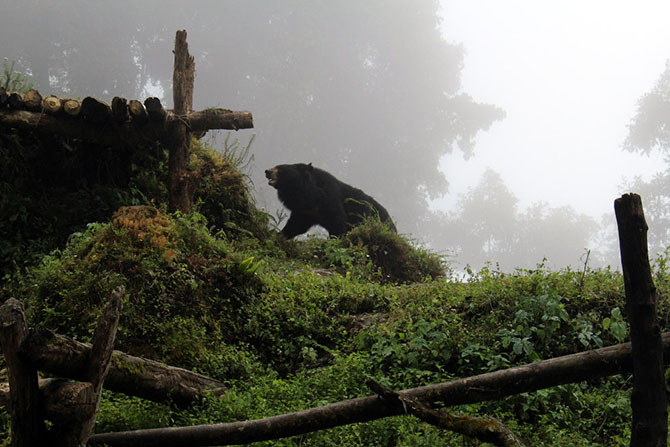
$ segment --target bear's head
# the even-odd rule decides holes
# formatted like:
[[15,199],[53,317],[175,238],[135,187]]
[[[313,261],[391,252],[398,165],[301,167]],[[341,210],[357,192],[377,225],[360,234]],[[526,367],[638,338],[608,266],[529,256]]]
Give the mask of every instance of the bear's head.
[[301,189],[311,180],[313,168],[311,163],[307,164],[301,163],[296,164],[290,164],[278,165],[272,168],[265,170],[265,175],[268,180],[268,184],[276,189]]
[[277,190],[279,200],[288,208],[292,211],[310,209],[318,207],[322,190],[318,187],[314,178],[315,168],[310,164],[298,163],[296,164],[287,164],[279,165],[265,171],[266,178],[268,179],[268,184]]

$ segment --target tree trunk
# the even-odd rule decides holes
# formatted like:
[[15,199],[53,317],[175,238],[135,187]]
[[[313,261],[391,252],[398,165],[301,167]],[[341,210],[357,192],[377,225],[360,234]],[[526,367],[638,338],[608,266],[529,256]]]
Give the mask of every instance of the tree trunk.
[[236,112],[225,109],[215,109],[213,108],[191,113],[188,117],[187,123],[192,131],[203,131],[211,129],[230,129],[237,130],[247,128],[253,128],[253,121],[251,112]]
[[58,97],[51,95],[44,98],[42,106],[44,111],[53,114],[59,113],[62,109],[62,102]]
[[135,124],[142,125],[146,124],[148,121],[148,116],[146,111],[143,105],[140,101],[136,100],[130,100],[128,106],[130,115],[132,120]]
[[[170,129],[169,146],[168,178],[169,208],[171,212],[176,211],[189,212],[192,206],[191,193],[192,189],[191,180],[188,170],[188,164],[190,145],[190,133],[186,125],[176,120]],[[186,116],[191,112],[194,83],[195,69],[194,58],[189,54],[186,39],[186,30],[176,32],[173,80],[173,91],[174,113],[178,116]]]
[[46,444],[46,428],[40,403],[37,371],[31,366],[25,363],[19,356],[19,348],[28,332],[22,306],[17,300],[10,298],[0,308],[0,341],[8,372],[10,389],[9,403],[11,418],[12,447],[32,447]]
[[75,99],[63,99],[63,109],[66,114],[70,116],[78,116],[80,112],[81,108],[81,102]]
[[[106,443],[111,446],[205,446],[243,444],[282,438],[354,423],[365,422],[385,417],[404,414],[402,408],[391,408],[374,395],[335,403],[294,413],[247,421],[187,427],[142,430],[94,435],[88,440],[91,445]],[[565,356],[449,382],[406,390],[399,394],[431,404],[438,402],[445,407],[498,399],[511,395],[539,390],[544,388],[632,371],[631,344],[626,343]],[[670,355],[670,333],[664,333],[663,338],[664,350]]]
[[112,101],[111,107],[114,120],[119,124],[127,122],[130,118],[130,116],[126,99],[121,97],[115,96]]
[[150,121],[158,122],[162,122],[166,120],[167,114],[166,110],[163,107],[159,99],[155,97],[150,97],[145,100],[144,104]]
[[92,97],[87,97],[82,101],[80,113],[86,122],[93,124],[103,124],[111,122],[112,114],[111,107],[107,103],[98,100]]
[[632,423],[631,446],[638,447],[659,447],[667,445],[668,423],[668,413],[663,364],[663,347],[660,328],[657,317],[657,294],[652,279],[648,256],[647,233],[648,228],[645,220],[640,196],[635,194],[626,194],[615,201],[615,211],[618,225],[621,257],[626,296],[626,309],[630,327],[633,361]]
[[[221,395],[227,390],[221,382],[185,369],[169,366],[159,362],[129,355],[119,351],[114,351],[109,371],[105,381],[105,388],[111,390],[159,402],[172,401],[179,406],[187,406],[202,398],[205,393],[211,393],[215,395]],[[67,337],[45,330],[33,330],[27,334],[26,339],[21,348],[21,357],[40,370],[60,376],[76,380],[86,380],[84,372],[90,348],[89,344],[81,343]]]
[[31,111],[37,111],[37,112],[41,111],[42,105],[42,97],[38,91],[34,89],[30,89],[24,94],[23,98],[24,104],[27,109]]

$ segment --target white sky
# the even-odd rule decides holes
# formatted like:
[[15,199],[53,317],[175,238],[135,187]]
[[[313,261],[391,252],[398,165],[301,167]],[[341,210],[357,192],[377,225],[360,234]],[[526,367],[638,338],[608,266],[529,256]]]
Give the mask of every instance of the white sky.
[[499,172],[509,189],[520,199],[522,208],[536,201],[548,201],[552,206],[571,205],[578,211],[598,217],[613,210],[613,201],[622,194],[621,185],[624,179],[642,174],[646,179],[661,167],[662,159],[623,152],[622,144],[627,134],[627,126],[635,112],[637,100],[652,88],[664,69],[666,59],[670,59],[670,1],[569,0],[443,0],[443,32],[447,42],[464,44],[466,53],[462,78],[463,90],[479,102],[495,104],[506,111],[507,117],[479,135],[474,156],[465,162],[459,152],[444,157],[442,166],[450,185],[450,194],[434,203],[440,209],[452,209],[458,196],[477,184],[484,170],[489,167]]

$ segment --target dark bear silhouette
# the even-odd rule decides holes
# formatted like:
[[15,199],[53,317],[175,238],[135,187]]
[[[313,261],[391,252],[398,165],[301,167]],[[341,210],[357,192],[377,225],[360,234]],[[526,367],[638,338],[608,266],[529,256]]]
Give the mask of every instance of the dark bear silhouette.
[[331,236],[340,236],[362,221],[365,216],[378,215],[381,221],[387,222],[393,231],[397,231],[386,209],[374,199],[359,189],[342,182],[326,171],[314,167],[310,164],[297,163],[279,165],[264,172],[270,185],[277,189],[279,199],[291,212],[290,218],[281,233],[289,239],[306,232],[314,225],[319,225],[325,228]]

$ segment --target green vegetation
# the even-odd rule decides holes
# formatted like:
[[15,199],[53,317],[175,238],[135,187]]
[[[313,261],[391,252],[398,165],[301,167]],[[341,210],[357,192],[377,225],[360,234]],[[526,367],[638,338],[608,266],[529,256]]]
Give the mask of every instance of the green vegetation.
[[[194,142],[191,166],[199,183],[196,191],[197,213],[168,215],[160,204],[164,203],[165,158],[160,150],[129,154],[125,164],[109,165],[109,176],[86,184],[60,182],[52,192],[34,170],[46,169],[42,142],[4,134],[0,138],[4,172],[16,174],[2,177],[4,214],[0,226],[9,233],[1,255],[12,262],[5,269],[0,298],[19,297],[27,307],[30,323],[84,340],[89,340],[105,300],[116,286],[125,285],[126,293],[116,348],[191,369],[224,381],[231,389],[222,399],[209,398],[185,410],[105,391],[95,431],[227,422],[265,417],[371,394],[364,384],[369,377],[396,390],[462,377],[625,341],[628,332],[623,315],[624,292],[621,274],[610,270],[550,271],[543,266],[508,274],[488,267],[461,278],[447,269],[443,259],[372,218],[340,239],[312,238],[286,241],[269,228],[269,217],[256,209],[250,198],[247,180],[237,167],[246,159],[238,153],[223,155]],[[461,413],[497,417],[532,446],[628,445],[631,379],[627,376],[615,376],[452,409]],[[460,446],[467,442],[459,435],[443,432],[409,417],[396,417],[265,443],[261,445],[416,446]],[[58,168],[90,169],[79,150],[57,156]],[[670,290],[667,258],[658,261],[656,283],[664,298]],[[670,320],[668,302],[663,298],[659,309],[664,329]],[[8,415],[0,412],[1,434],[8,433]],[[97,214],[84,211],[97,204]]]
[[9,62],[8,58],[3,58],[3,68],[2,73],[0,76],[0,86],[9,92],[15,92],[24,93],[32,88],[32,83],[28,80],[28,76],[20,72],[14,70],[16,61]]

